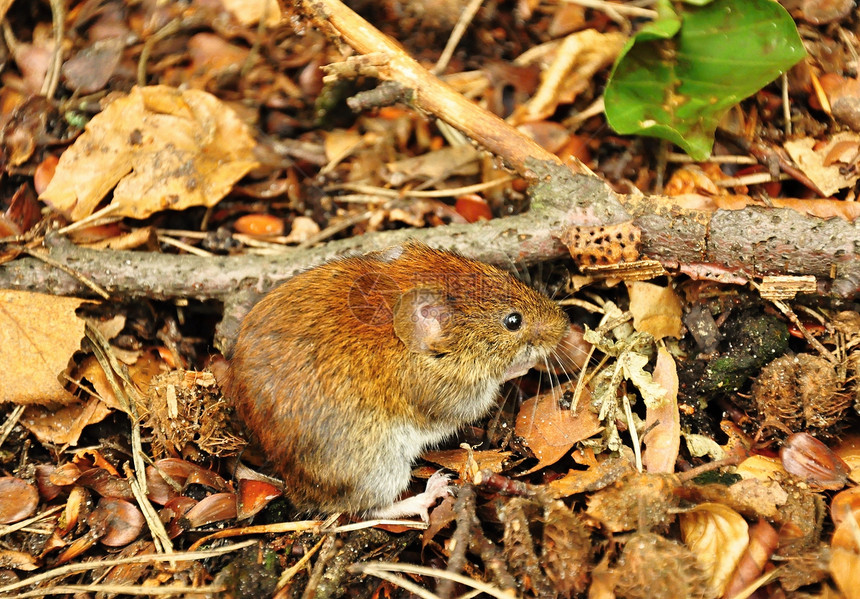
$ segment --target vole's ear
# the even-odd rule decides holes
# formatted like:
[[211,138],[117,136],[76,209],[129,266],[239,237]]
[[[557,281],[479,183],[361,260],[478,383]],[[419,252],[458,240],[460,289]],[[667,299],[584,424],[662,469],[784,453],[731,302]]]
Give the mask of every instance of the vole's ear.
[[447,352],[450,341],[445,333],[451,317],[451,308],[447,302],[443,293],[438,288],[416,287],[402,294],[398,299],[394,307],[393,321],[395,333],[411,352],[434,354]]

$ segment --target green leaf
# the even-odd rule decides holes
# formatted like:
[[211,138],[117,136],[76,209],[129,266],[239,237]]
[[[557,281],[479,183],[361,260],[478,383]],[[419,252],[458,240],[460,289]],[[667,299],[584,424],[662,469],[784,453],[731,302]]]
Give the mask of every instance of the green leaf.
[[657,0],[658,19],[644,27],[628,42],[616,63],[604,96],[608,122],[619,134],[639,134],[666,139],[678,145],[697,161],[710,155],[715,128],[729,108],[775,79],[806,55],[796,28],[789,14],[774,0],[716,0],[704,6],[678,5],[680,16],[668,0]]

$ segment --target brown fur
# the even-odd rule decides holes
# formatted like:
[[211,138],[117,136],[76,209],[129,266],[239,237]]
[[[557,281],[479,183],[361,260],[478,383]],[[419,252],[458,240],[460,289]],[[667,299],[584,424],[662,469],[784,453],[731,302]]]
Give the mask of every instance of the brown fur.
[[[276,288],[254,307],[243,322],[224,385],[225,394],[234,400],[240,415],[285,479],[288,496],[301,509],[323,512],[342,511],[357,513],[390,505],[407,484],[412,455],[401,455],[397,443],[415,436],[414,456],[428,443],[441,438],[484,413],[490,407],[474,400],[489,389],[497,390],[510,364],[525,346],[534,346],[542,357],[555,346],[568,326],[565,314],[551,301],[495,267],[414,242],[388,251],[337,260],[298,275]],[[523,326],[517,331],[507,331],[502,320],[514,310],[523,314]],[[429,315],[441,315],[440,320],[429,319],[429,330],[417,326]]]

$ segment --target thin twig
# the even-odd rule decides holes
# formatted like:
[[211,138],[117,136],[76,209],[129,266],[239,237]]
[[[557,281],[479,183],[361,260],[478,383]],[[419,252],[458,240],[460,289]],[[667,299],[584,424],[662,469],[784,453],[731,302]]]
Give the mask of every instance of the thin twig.
[[80,572],[114,566],[142,563],[171,561],[175,560],[182,561],[200,560],[213,558],[245,548],[258,543],[252,540],[210,550],[191,552],[182,552],[170,554],[149,554],[122,558],[99,560],[62,566],[20,581],[0,587],[0,594],[9,592],[46,581]]
[[384,572],[384,571],[375,570],[371,572],[364,572],[371,574],[376,577],[396,585],[423,599],[440,599],[439,595],[432,593],[432,592],[405,578]]
[[301,599],[313,599],[316,595],[316,590],[321,580],[326,568],[326,564],[332,559],[337,551],[336,543],[337,537],[335,534],[330,534],[324,541],[320,554],[308,580],[307,585]]
[[41,94],[48,99],[52,99],[55,93],[59,82],[62,60],[62,51],[65,19],[66,13],[64,0],[50,0],[50,4],[52,15],[53,40],[54,45],[48,70],[41,89]]
[[317,529],[323,524],[322,521],[316,520],[309,521],[287,522],[243,527],[219,531],[204,537],[194,542],[188,549],[194,551],[203,545],[214,540],[250,534],[280,534],[288,532],[296,532],[309,531]]
[[155,544],[163,553],[170,553],[174,552],[173,544],[158,514],[145,494],[139,482],[135,477],[131,468],[126,462],[125,467],[125,473],[133,494],[140,508],[152,536]]
[[349,571],[375,576],[380,572],[397,572],[431,576],[437,578],[452,580],[483,592],[498,599],[511,599],[511,595],[489,584],[475,580],[467,576],[427,567],[402,563],[370,562],[352,566]]
[[318,551],[321,547],[325,539],[324,538],[319,541],[297,561],[297,563],[284,571],[281,576],[276,586],[276,589],[283,589],[293,577],[308,564],[311,559]]
[[450,197],[482,191],[510,182],[514,177],[500,177],[500,178],[471,185],[448,189],[419,191],[413,190],[404,190],[388,189],[369,185],[349,183],[337,184],[326,187],[325,191],[345,190],[388,197],[403,198],[409,197],[420,198],[439,198]]
[[50,265],[66,273],[80,281],[84,285],[105,300],[109,300],[111,296],[106,290],[87,277],[53,258],[46,252],[31,248],[25,248],[23,251],[29,255]]
[[685,482],[691,480],[704,473],[710,472],[724,467],[735,466],[747,458],[746,456],[736,455],[702,464],[687,471],[677,474],[680,481]]
[[207,257],[213,257],[215,254],[206,250],[201,249],[176,239],[163,235],[158,235],[158,241],[167,245],[169,245],[198,256]]
[[[812,335],[806,328],[791,308],[787,304],[780,300],[773,299],[771,301],[776,308],[794,324],[803,335],[805,340],[811,345],[825,358],[835,367],[840,361]],[[750,281],[757,290],[760,290],[759,286],[754,281]]]
[[731,187],[743,185],[753,185],[792,179],[787,173],[781,173],[775,178],[771,173],[765,172],[751,173],[747,175],[722,179],[713,182],[718,187]]
[[65,506],[56,506],[25,520],[12,524],[0,527],[0,538],[15,531],[24,529],[34,523],[45,519],[60,511],[65,510]]
[[17,405],[9,414],[2,427],[0,427],[0,447],[1,447],[19,420],[26,406],[22,405]]
[[470,0],[469,4],[465,7],[453,29],[444,49],[436,63],[432,71],[434,75],[440,75],[445,71],[456,48],[483,2],[483,0]]
[[140,596],[152,596],[167,595],[190,596],[196,595],[212,597],[218,596],[226,590],[223,585],[215,585],[198,587],[182,585],[168,585],[157,587],[146,585],[94,584],[88,585],[61,585],[17,594],[16,598],[21,599],[61,594],[98,593]]
[[[466,554],[472,534],[474,513],[475,513],[475,493],[472,485],[465,485],[460,490],[453,509],[456,516],[456,528],[453,534],[449,545],[451,548],[446,571],[460,575],[466,563]],[[455,582],[450,579],[445,579],[437,586],[437,594],[443,599],[449,599],[453,590]]]
[[750,156],[736,155],[713,155],[703,160],[694,159],[686,154],[675,152],[670,152],[667,157],[669,162],[674,163],[710,163],[729,164],[752,165],[758,165],[760,161]]
[[184,23],[182,17],[177,17],[169,22],[156,32],[147,38],[142,48],[138,63],[137,76],[137,82],[140,87],[146,86],[146,70],[149,57],[155,44],[163,39],[180,31],[184,28]]
[[615,13],[631,17],[641,17],[655,19],[659,16],[657,10],[648,9],[635,6],[629,6],[619,2],[608,2],[604,0],[564,0],[566,3],[579,5],[584,7],[602,11],[608,14]]

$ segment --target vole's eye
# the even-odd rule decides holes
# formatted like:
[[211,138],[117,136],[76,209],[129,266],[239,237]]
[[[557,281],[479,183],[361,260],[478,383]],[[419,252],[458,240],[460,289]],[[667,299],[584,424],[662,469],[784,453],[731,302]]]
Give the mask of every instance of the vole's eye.
[[510,331],[516,331],[520,329],[522,325],[522,315],[518,312],[512,312],[503,318],[503,323],[506,328]]

